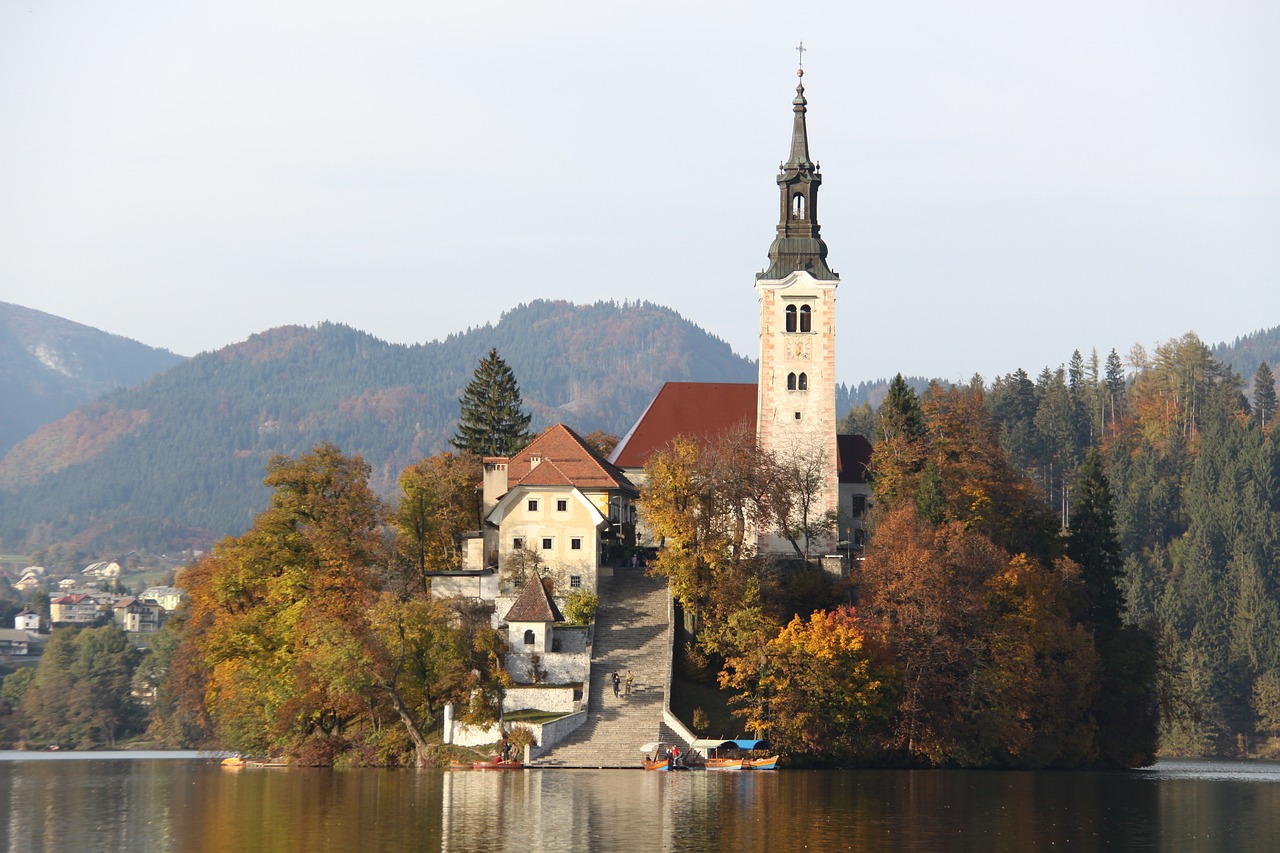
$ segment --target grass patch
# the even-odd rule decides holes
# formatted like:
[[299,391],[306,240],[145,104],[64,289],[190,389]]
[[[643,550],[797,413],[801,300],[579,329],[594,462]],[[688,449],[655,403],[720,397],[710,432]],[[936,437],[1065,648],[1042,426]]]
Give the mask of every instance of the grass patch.
[[532,709],[528,709],[519,711],[503,714],[503,722],[519,722],[537,724],[548,722],[566,716],[565,712],[549,712]]
[[732,715],[728,701],[734,694],[718,687],[689,681],[676,677],[672,684],[671,708],[674,714],[691,730],[694,710],[701,707],[710,721],[706,732],[694,732],[702,737],[717,737],[736,738],[743,732],[743,723]]

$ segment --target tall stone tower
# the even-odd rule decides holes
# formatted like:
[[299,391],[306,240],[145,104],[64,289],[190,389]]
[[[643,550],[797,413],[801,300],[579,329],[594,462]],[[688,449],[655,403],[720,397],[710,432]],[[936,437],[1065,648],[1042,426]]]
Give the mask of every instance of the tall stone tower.
[[[839,277],[827,266],[827,247],[819,235],[817,194],[822,181],[819,167],[809,156],[806,121],[806,104],[801,69],[793,105],[793,126],[790,153],[776,180],[780,191],[779,223],[768,255],[771,265],[757,276],[760,340],[757,423],[759,445],[788,463],[817,467],[818,487],[808,515],[811,523],[838,508],[835,390],[835,298]],[[760,550],[770,553],[794,552],[785,540],[762,536]],[[828,551],[834,547],[833,538],[819,545]]]

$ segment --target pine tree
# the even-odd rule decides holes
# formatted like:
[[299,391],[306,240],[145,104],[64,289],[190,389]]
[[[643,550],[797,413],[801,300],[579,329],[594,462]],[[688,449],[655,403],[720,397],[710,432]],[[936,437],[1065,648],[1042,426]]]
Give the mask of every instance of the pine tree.
[[528,428],[532,417],[523,410],[518,383],[511,369],[494,348],[480,360],[470,383],[466,386],[460,399],[460,417],[457,434],[450,442],[460,450],[467,450],[479,456],[510,456],[526,445],[531,438]]
[[890,383],[886,397],[878,411],[880,417],[877,439],[882,440],[900,437],[910,440],[916,440],[924,436],[924,420],[918,396],[914,390],[899,372]]
[[1120,626],[1124,603],[1119,585],[1123,564],[1120,542],[1117,535],[1113,499],[1100,454],[1091,448],[1079,472],[1075,503],[1070,521],[1070,535],[1067,545],[1067,555],[1080,564],[1088,601],[1088,620],[1096,626],[1113,630]]
[[1114,347],[1106,358],[1104,383],[1107,390],[1110,413],[1109,423],[1114,425],[1119,407],[1121,406],[1126,385],[1126,380],[1121,360]]
[[1274,378],[1267,361],[1262,361],[1254,375],[1254,408],[1262,426],[1265,430],[1272,423],[1277,409],[1277,397]]

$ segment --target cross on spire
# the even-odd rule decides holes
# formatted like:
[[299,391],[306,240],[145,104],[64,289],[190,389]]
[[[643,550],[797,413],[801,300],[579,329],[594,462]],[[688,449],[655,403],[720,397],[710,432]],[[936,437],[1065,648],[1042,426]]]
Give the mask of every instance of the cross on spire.
[[802,40],[796,48],[795,48],[798,52],[800,58],[799,63],[801,70],[803,67],[803,54],[806,49],[803,44]]

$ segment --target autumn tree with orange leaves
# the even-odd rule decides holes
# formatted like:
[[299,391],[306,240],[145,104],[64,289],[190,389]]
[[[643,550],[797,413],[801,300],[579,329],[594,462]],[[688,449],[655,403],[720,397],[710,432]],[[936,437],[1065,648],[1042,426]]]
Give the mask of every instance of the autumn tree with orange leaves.
[[[375,763],[394,763],[407,752],[419,766],[430,760],[425,731],[437,722],[444,702],[491,695],[500,677],[502,644],[492,629],[468,620],[398,582],[383,547],[384,507],[368,487],[368,465],[326,443],[297,458],[273,457],[264,483],[274,489],[268,507],[243,536],[228,538],[181,577],[191,597],[187,624],[173,674],[184,695],[172,697],[171,706],[188,714],[200,705],[218,745],[250,753],[284,755],[304,764],[329,764],[358,754]],[[464,713],[477,720],[490,714],[490,701]]]

